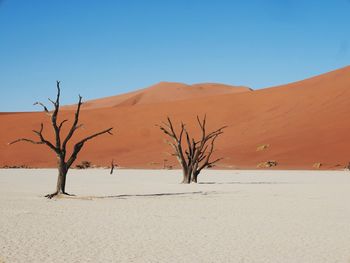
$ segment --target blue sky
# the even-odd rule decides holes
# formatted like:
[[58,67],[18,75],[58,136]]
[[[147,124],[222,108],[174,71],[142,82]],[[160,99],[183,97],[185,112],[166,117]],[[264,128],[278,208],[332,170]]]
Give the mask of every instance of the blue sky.
[[256,89],[287,83],[305,78],[349,65],[350,57],[350,0],[171,0],[117,0],[113,1],[67,0],[0,0],[0,111],[17,111],[38,110],[31,104],[38,100],[44,101],[49,97],[55,97],[55,80],[62,80],[62,103],[74,103],[79,93],[86,99],[114,95],[149,86],[160,81],[172,81],[189,83],[206,82],[217,82],[236,85],[246,85]]

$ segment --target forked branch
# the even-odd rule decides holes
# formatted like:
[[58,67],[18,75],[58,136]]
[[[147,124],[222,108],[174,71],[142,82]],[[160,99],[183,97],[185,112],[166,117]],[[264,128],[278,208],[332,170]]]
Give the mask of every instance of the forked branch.
[[76,130],[79,128],[78,126],[80,110],[82,103],[82,98],[79,94],[79,100],[77,106],[77,108],[75,114],[74,121],[66,137],[63,142],[62,147],[64,149],[66,149],[66,146],[68,142],[71,138]]

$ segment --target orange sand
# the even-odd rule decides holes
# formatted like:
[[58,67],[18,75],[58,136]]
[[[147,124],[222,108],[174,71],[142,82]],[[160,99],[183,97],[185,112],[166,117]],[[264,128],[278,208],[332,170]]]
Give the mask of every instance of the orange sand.
[[[176,165],[175,159],[167,153],[172,150],[164,142],[164,136],[155,125],[169,116],[177,123],[181,120],[188,124],[190,130],[194,128],[196,115],[207,115],[209,129],[224,125],[229,126],[217,143],[216,155],[226,158],[219,163],[217,168],[255,168],[258,163],[269,160],[278,161],[277,169],[313,169],[313,163],[322,163],[321,169],[342,169],[350,160],[350,141],[349,137],[350,125],[348,118],[350,114],[350,67],[347,67],[305,80],[281,86],[252,91],[245,87],[235,87],[218,84],[205,84],[191,85],[163,82],[139,91],[112,97],[90,101],[86,103],[81,114],[81,122],[85,124],[84,129],[78,130],[75,139],[109,127],[114,127],[114,136],[105,135],[87,143],[77,161],[86,160],[100,166],[107,166],[113,158],[121,167],[146,168],[158,168],[163,166],[164,158],[169,165]],[[31,130],[39,128],[40,122],[45,122],[44,134],[52,139],[52,129],[47,116],[40,112],[30,113],[0,113],[1,130],[0,143],[0,166],[11,165],[27,165],[31,167],[54,167],[56,158],[45,146],[37,146],[25,143],[8,146],[7,143],[19,137],[35,138]],[[60,117],[73,119],[72,106],[66,106]],[[256,151],[257,147],[269,143],[269,148],[262,151]]]

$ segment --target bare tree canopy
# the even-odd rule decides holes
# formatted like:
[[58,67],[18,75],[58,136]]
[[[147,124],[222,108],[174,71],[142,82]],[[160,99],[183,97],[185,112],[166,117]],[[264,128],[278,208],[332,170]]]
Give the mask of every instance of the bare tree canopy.
[[57,195],[62,194],[69,195],[65,192],[66,176],[68,171],[74,162],[86,142],[94,138],[103,134],[112,134],[111,132],[113,128],[109,128],[86,137],[75,143],[71,155],[67,156],[67,145],[77,129],[83,126],[79,122],[79,118],[82,102],[82,98],[79,94],[79,98],[74,120],[67,134],[63,139],[61,132],[63,125],[69,120],[65,119],[59,122],[58,121],[58,117],[60,106],[60,81],[57,81],[57,95],[55,101],[48,99],[53,105],[54,109],[51,112],[42,102],[35,102],[34,105],[42,106],[45,113],[50,116],[52,128],[53,128],[55,136],[55,142],[51,142],[46,139],[43,134],[44,126],[42,122],[39,130],[33,130],[38,140],[34,140],[26,138],[20,138],[8,144],[12,145],[21,141],[36,144],[42,144],[48,146],[53,151],[54,151],[58,159],[58,177],[56,189],[54,193],[46,195],[46,197],[51,198]]
[[197,115],[197,121],[201,132],[201,136],[199,140],[195,140],[189,133],[185,126],[185,124],[181,122],[180,132],[176,132],[173,124],[170,118],[168,117],[166,122],[162,122],[162,124],[157,126],[170,138],[167,142],[174,150],[174,154],[177,158],[183,170],[183,179],[182,183],[188,184],[192,182],[197,182],[197,179],[202,169],[213,166],[216,163],[222,159],[222,158],[211,160],[212,154],[214,150],[214,145],[217,138],[227,126],[224,126],[207,134],[206,127],[206,117],[205,115],[202,121]]

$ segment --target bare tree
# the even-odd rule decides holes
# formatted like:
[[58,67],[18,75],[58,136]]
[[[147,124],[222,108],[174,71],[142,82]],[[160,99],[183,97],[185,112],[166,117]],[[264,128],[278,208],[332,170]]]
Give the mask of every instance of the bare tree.
[[[197,179],[202,169],[212,166],[223,158],[219,158],[212,161],[211,159],[214,148],[215,141],[219,135],[223,133],[223,130],[226,126],[220,128],[214,131],[207,133],[206,130],[206,115],[201,121],[197,115],[197,121],[201,131],[201,136],[198,141],[189,135],[184,123],[181,123],[181,128],[179,133],[176,132],[171,120],[168,116],[167,122],[163,122],[159,127],[165,134],[171,138],[171,141],[166,142],[174,148],[174,156],[176,156],[183,170],[183,178],[182,183],[188,184],[192,182],[197,183]],[[185,136],[185,141],[182,140]]]
[[74,162],[86,142],[100,135],[107,133],[112,135],[111,130],[114,128],[109,128],[105,130],[95,133],[78,141],[74,146],[71,155],[67,157],[67,145],[77,129],[83,126],[79,123],[79,118],[82,102],[82,98],[79,94],[79,99],[75,113],[75,117],[73,123],[64,139],[61,138],[61,130],[63,126],[68,120],[66,118],[58,123],[58,116],[60,104],[60,82],[57,80],[57,96],[55,101],[49,99],[54,108],[53,111],[49,111],[47,107],[43,103],[39,102],[33,104],[42,106],[44,110],[50,117],[55,136],[55,142],[52,143],[46,139],[43,134],[44,126],[42,122],[39,130],[32,130],[38,138],[38,140],[23,138],[17,139],[9,144],[14,144],[22,141],[47,146],[56,154],[58,161],[58,176],[56,190],[54,193],[44,196],[50,198],[61,194],[68,195],[65,190],[67,172]]
[[116,167],[118,167],[118,165],[114,163],[114,159],[112,159],[111,163],[111,167],[110,174],[113,174],[115,166]]

